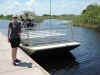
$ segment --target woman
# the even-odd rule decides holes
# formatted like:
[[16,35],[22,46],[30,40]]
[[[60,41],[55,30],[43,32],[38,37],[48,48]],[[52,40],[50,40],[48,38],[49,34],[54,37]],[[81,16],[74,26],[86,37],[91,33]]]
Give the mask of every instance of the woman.
[[13,65],[17,65],[15,64],[20,62],[21,61],[16,58],[17,52],[18,46],[19,48],[20,41],[21,27],[21,22],[20,24],[17,20],[17,18],[18,17],[14,16],[13,15],[12,22],[9,23],[8,32],[8,42],[10,42],[12,49],[12,55]]

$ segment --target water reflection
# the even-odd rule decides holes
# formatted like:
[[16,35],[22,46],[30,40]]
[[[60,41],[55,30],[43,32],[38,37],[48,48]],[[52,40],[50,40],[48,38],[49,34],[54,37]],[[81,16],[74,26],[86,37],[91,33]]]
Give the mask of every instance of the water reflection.
[[37,55],[33,54],[30,56],[44,68],[49,72],[51,73],[51,75],[55,74],[56,72],[65,68],[65,69],[69,69],[73,67],[80,65],[79,64],[76,60],[76,59],[72,53],[71,52],[67,52],[64,54],[51,56],[51,55],[44,56],[46,55],[37,54]]

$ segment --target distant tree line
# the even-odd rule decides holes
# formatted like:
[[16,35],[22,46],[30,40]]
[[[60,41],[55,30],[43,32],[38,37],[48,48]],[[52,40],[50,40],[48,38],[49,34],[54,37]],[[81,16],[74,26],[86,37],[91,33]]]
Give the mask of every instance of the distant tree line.
[[11,19],[13,15],[5,15],[7,16],[3,15],[0,15],[0,19],[7,19],[11,20]]

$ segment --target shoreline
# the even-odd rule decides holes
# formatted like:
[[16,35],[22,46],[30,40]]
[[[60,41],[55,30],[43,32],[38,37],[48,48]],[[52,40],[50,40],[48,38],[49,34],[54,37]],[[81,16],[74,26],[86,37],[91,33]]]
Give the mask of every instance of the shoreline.
[[68,23],[64,23],[63,25],[72,25],[74,27],[79,27],[91,29],[96,31],[100,32],[99,27],[100,26],[89,24],[79,24],[81,25],[77,24],[73,24],[72,22]]

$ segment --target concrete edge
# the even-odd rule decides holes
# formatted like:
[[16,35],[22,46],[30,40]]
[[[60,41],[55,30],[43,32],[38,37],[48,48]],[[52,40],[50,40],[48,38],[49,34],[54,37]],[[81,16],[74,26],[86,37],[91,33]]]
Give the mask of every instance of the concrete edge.
[[[50,73],[49,73],[43,68],[38,64],[30,57],[22,50],[19,48],[19,49],[22,53],[23,54],[28,58],[29,58],[30,62],[31,60],[33,65],[34,64],[46,75],[50,75]],[[3,34],[5,39],[6,38],[7,40],[7,36],[5,36],[1,31],[0,33],[2,36]]]
[[28,56],[21,48],[20,51],[33,62],[32,63],[32,64],[36,64],[35,65],[40,67],[38,68],[46,74],[46,75],[50,75],[51,74],[47,72],[47,71],[34,61],[33,60],[30,56]]

